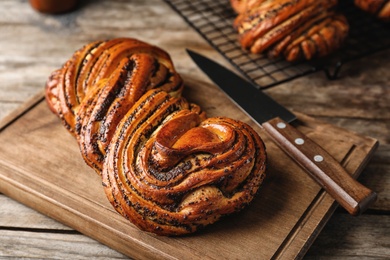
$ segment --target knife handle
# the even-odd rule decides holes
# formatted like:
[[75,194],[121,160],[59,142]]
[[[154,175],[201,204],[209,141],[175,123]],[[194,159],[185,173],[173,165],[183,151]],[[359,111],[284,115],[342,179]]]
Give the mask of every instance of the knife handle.
[[333,157],[317,144],[288,123],[277,117],[262,124],[264,128],[276,143],[291,157],[309,173],[311,177],[315,180],[345,209],[352,215],[357,215],[363,213],[368,207],[372,203],[376,200],[377,194],[361,184],[352,177]]

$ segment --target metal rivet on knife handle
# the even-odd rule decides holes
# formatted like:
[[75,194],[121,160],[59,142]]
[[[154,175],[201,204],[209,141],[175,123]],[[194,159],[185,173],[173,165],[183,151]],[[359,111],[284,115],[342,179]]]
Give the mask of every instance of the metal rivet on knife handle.
[[279,129],[283,129],[286,128],[286,124],[282,122],[279,122],[277,125],[277,126]]
[[[358,215],[365,211],[370,204],[376,200],[377,194],[361,184],[357,181],[329,154],[312,140],[300,132],[296,129],[279,118],[276,118],[262,124],[264,128],[274,141],[279,146],[289,155],[293,154],[292,158],[308,172],[312,178],[316,180],[334,199],[352,215]],[[301,144],[295,141],[300,139],[305,141]],[[283,124],[287,126],[284,128],[277,127]]]
[[304,140],[301,138],[296,138],[295,141],[295,143],[299,145],[303,145],[304,144]]

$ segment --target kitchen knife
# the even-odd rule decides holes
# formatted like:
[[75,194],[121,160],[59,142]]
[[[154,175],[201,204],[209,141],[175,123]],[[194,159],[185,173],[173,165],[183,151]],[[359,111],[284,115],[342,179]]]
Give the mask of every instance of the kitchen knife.
[[257,88],[231,71],[215,62],[193,51],[187,50],[188,53],[201,70],[216,84],[247,114],[262,127],[263,127],[279,147],[280,147],[302,167],[306,170],[315,181],[320,185],[344,208],[352,215],[358,215],[365,211],[371,203],[375,201],[377,197],[376,193],[364,186],[353,178],[333,157],[317,144],[291,125],[289,124],[296,119],[295,115]]

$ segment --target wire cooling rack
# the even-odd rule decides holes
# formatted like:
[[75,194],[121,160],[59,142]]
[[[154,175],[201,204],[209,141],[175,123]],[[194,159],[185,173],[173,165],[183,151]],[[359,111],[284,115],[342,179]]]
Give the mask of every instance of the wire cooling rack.
[[310,61],[304,61],[291,63],[286,61],[282,58],[278,59],[270,59],[264,55],[256,54],[251,54],[243,50],[238,41],[238,36],[232,25],[236,15],[232,9],[228,0],[163,0],[168,4],[190,25],[234,66],[250,81],[259,88],[264,89],[318,71],[324,71],[329,79],[333,79],[337,78],[342,65],[348,62],[374,53],[390,47],[390,25],[380,21],[359,9],[353,5],[353,0],[345,0],[341,1],[338,7],[346,16],[350,25],[350,30],[349,35],[342,49],[327,57]]

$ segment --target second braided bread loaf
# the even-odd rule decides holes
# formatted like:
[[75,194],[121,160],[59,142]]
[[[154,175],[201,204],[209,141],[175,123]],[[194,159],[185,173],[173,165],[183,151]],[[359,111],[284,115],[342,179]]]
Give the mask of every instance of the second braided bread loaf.
[[272,57],[284,56],[289,61],[294,61],[302,59],[311,59],[315,57],[321,57],[330,54],[341,46],[348,34],[349,28],[346,18],[344,16],[333,11],[333,7],[337,4],[337,0],[321,0],[317,1],[311,0],[231,0],[231,6],[239,13],[234,22],[234,26],[238,32],[241,46],[253,53],[266,53]]

